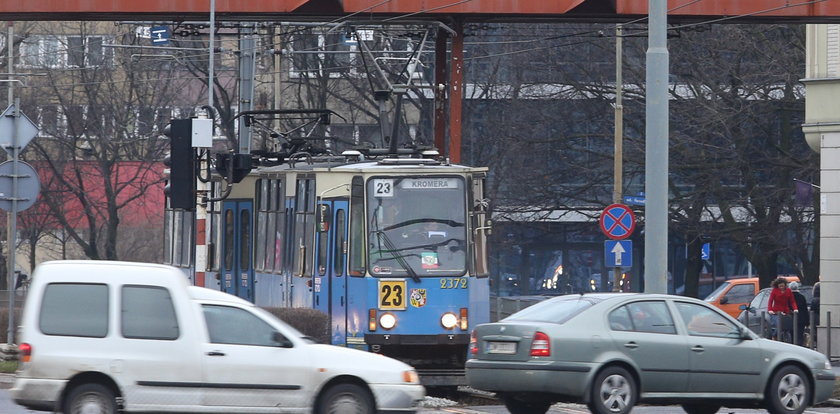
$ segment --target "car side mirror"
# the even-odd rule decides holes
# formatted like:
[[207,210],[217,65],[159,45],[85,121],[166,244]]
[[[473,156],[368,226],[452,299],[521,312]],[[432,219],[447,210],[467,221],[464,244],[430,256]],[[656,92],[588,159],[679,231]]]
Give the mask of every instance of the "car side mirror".
[[739,305],[738,309],[741,310],[747,310],[749,309],[749,305],[745,304],[741,304],[743,305]]
[[752,339],[752,335],[750,333],[749,329],[745,327],[739,327],[739,338],[742,340],[750,340]]
[[293,346],[292,342],[279,332],[275,331],[272,336],[273,341],[276,343],[278,347],[285,348],[292,348]]
[[727,297],[722,297],[720,300],[720,304],[728,304],[729,301]]

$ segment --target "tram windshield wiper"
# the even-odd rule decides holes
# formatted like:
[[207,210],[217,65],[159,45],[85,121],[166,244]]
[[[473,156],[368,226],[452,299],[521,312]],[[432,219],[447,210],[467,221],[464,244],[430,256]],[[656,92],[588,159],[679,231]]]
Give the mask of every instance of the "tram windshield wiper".
[[411,266],[406,261],[403,255],[397,253],[398,250],[389,237],[383,230],[378,230],[374,232],[377,235],[377,239],[382,241],[387,249],[386,251],[390,253],[392,257],[408,274],[412,279],[414,281],[420,283],[420,278]]

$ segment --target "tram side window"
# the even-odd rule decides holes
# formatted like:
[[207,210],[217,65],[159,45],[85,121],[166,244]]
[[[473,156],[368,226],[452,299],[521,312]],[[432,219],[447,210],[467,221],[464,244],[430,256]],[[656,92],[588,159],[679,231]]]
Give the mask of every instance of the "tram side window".
[[224,239],[223,253],[225,256],[225,270],[228,271],[232,270],[233,256],[234,248],[233,250],[234,230],[234,211],[228,208],[225,212],[225,223],[224,228],[226,233]]
[[272,201],[273,205],[272,212],[274,223],[268,228],[274,233],[267,238],[268,245],[266,249],[274,254],[269,257],[273,257],[273,269],[277,272],[283,271],[283,254],[285,231],[285,203],[285,188],[283,180],[275,180],[272,185]]
[[303,178],[297,180],[296,203],[296,208],[294,248],[294,265],[293,267],[295,276],[312,276],[312,251],[305,246],[312,246],[314,241],[314,179],[308,178]]
[[[208,218],[209,222],[207,227],[209,231],[208,240],[210,244],[208,247],[208,254],[211,254],[207,259],[212,271],[217,271],[220,269],[221,255],[220,251],[221,243],[221,226],[222,222],[221,215],[222,201],[216,201],[209,204]],[[217,181],[213,183],[211,197],[216,198],[221,192],[221,183]]]
[[336,220],[334,228],[336,232],[333,263],[334,267],[334,274],[339,276],[343,274],[344,269],[345,247],[345,210],[339,210],[336,214]]
[[254,265],[256,270],[266,270],[270,269],[270,260],[266,258],[267,252],[265,239],[270,232],[267,231],[268,225],[268,200],[269,202],[268,192],[269,180],[265,179],[257,179],[255,186],[256,210],[256,229],[258,229],[256,235],[257,238],[255,248],[255,261]]
[[472,232],[474,243],[472,247],[472,270],[474,275],[478,277],[486,277],[489,275],[487,255],[487,235],[490,231],[487,227],[489,201],[484,198],[485,177],[476,175],[472,178],[471,199],[472,205],[470,210],[472,225]]
[[265,250],[265,256],[264,269],[270,271],[277,270],[274,266],[274,255],[278,253],[274,249],[274,242],[277,235],[275,231],[277,216],[276,212],[277,210],[277,180],[270,180],[268,190],[268,201],[267,210],[263,221],[264,225],[258,228],[259,234],[264,234],[263,238],[264,246],[260,247]]
[[350,231],[349,256],[349,269],[348,271],[351,276],[365,276],[365,246],[364,237],[365,233],[364,190],[364,182],[361,176],[352,177],[351,190],[350,215]]
[[250,261],[251,255],[251,248],[250,244],[251,240],[251,218],[249,210],[242,210],[240,213],[240,230],[239,239],[241,244],[240,253],[240,269],[250,269],[251,265]]

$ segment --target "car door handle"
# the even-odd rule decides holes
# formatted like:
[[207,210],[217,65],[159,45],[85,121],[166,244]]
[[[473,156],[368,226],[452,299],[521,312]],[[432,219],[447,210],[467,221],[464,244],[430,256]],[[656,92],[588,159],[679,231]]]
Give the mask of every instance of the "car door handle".
[[630,341],[632,342],[625,343],[624,345],[625,347],[633,349],[638,348],[638,344],[635,344],[637,343]]
[[216,351],[212,351],[205,353],[209,356],[225,356],[225,354],[224,352]]
[[695,352],[703,352],[704,350],[705,349],[701,346],[697,345],[692,347],[691,350]]

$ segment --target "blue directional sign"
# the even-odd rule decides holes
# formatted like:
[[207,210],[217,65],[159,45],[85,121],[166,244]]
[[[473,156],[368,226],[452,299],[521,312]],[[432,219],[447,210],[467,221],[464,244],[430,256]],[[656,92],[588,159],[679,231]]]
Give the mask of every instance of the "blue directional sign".
[[632,240],[607,240],[604,245],[605,263],[606,267],[632,267]]
[[169,43],[170,37],[170,32],[167,26],[153,26],[150,31],[153,45],[165,45]]
[[645,200],[646,202],[645,196],[641,195],[643,196],[623,196],[623,201],[625,204],[632,205],[636,205],[638,206],[645,205]]
[[710,258],[710,243],[704,243],[701,248],[701,259],[704,260],[709,260]]
[[635,216],[633,212],[628,206],[621,204],[612,204],[604,209],[599,218],[599,224],[602,232],[610,238],[616,240],[624,239],[630,236],[633,232],[635,228]]

